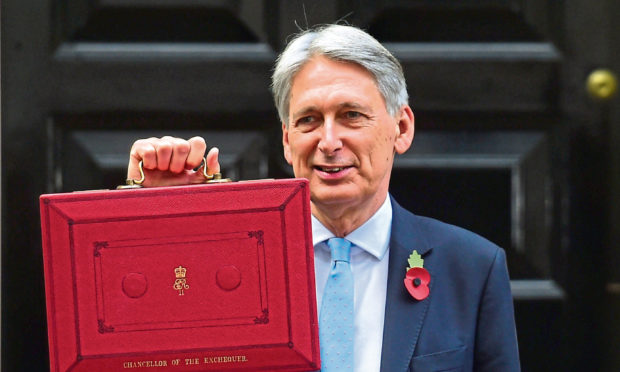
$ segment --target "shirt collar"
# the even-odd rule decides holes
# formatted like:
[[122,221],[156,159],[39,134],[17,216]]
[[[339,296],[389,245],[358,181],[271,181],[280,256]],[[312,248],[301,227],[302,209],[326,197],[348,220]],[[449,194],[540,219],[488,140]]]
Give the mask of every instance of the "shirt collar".
[[[392,214],[392,208],[389,194],[382,205],[373,216],[362,225],[344,237],[356,246],[364,250],[381,261],[388,249],[391,232]],[[332,232],[327,229],[316,217],[312,216],[311,220],[312,224],[313,242],[314,246],[335,236]]]

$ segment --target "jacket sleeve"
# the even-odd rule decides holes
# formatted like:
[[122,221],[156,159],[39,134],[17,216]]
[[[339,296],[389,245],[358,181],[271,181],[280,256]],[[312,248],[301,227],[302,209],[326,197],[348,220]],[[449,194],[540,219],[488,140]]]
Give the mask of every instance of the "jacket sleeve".
[[504,250],[498,249],[488,275],[481,301],[478,316],[474,357],[474,371],[480,371],[507,372],[520,371],[520,366],[514,316],[514,308]]

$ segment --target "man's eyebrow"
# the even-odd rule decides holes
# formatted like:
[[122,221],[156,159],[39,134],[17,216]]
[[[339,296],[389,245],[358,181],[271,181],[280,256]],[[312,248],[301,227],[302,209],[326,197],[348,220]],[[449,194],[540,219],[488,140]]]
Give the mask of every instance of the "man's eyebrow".
[[295,119],[308,114],[309,113],[314,112],[318,109],[317,108],[316,106],[309,106],[301,109],[294,113],[293,112],[292,118]]
[[368,112],[372,112],[372,111],[371,107],[354,102],[344,102],[338,105],[339,110],[340,109],[357,109]]
[[[372,113],[371,107],[354,102],[344,102],[337,105],[338,110],[347,109],[355,109],[363,111]],[[292,114],[293,121],[308,114],[318,111],[318,107],[313,105],[314,106],[308,106],[301,109],[296,112]]]

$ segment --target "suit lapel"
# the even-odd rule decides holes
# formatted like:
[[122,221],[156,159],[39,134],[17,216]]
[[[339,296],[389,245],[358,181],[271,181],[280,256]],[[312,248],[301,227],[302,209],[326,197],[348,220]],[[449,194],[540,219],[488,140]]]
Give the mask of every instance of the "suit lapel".
[[419,301],[412,298],[405,288],[404,282],[409,256],[414,249],[423,256],[431,250],[431,246],[427,242],[419,226],[415,221],[416,217],[405,210],[392,199],[393,214],[390,244],[388,281],[387,286],[386,307],[382,350],[381,371],[388,372],[407,371],[417,343],[428,308],[433,296],[433,273],[425,261],[425,267],[431,273],[430,294],[426,299]]

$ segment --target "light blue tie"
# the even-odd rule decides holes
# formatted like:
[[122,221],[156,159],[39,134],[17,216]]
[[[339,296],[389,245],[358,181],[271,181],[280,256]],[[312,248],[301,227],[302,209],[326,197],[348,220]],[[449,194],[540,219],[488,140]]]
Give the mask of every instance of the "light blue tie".
[[353,278],[350,263],[350,255],[351,243],[343,238],[330,238],[327,243],[331,251],[332,268],[323,295],[319,323],[320,350],[321,356],[322,372],[345,371],[352,371],[354,363],[353,350],[354,328],[354,307]]

